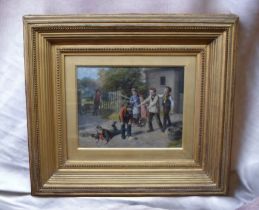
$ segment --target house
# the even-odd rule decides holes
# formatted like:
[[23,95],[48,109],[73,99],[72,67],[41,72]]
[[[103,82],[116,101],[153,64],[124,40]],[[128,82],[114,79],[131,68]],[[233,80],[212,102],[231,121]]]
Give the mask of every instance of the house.
[[178,113],[182,113],[183,111],[183,103],[184,83],[184,67],[160,67],[158,68],[143,68],[143,72],[145,80],[147,84],[148,88],[152,87],[157,89],[157,94],[162,94],[166,85],[172,88],[172,92],[171,94],[174,100],[175,104],[174,112]]

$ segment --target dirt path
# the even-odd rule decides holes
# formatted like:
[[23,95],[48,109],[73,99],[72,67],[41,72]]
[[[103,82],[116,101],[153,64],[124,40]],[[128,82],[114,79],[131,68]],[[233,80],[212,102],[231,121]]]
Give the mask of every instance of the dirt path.
[[[92,116],[90,113],[79,118],[79,129],[80,127],[79,143],[81,147],[109,148],[166,148],[170,146],[174,145],[168,138],[166,133],[161,132],[157,125],[155,121],[153,123],[155,131],[149,133],[145,132],[148,130],[147,125],[144,127],[139,127],[135,125],[132,126],[132,139],[122,139],[120,135],[115,136],[110,140],[108,144],[106,144],[106,141],[101,141],[97,142],[94,138],[84,135],[90,133],[95,133],[95,127],[100,124],[103,128],[112,129],[111,125],[113,121],[103,119],[99,116]],[[182,116],[176,115],[171,117],[172,121],[178,121]],[[120,122],[116,123],[119,130],[121,126]],[[176,145],[180,142],[175,141]]]

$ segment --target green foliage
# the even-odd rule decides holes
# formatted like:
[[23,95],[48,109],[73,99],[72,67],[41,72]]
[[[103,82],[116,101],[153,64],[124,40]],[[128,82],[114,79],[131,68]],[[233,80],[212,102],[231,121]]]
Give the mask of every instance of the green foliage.
[[114,121],[118,121],[119,119],[119,114],[118,112],[114,112],[114,110],[102,110],[101,113],[101,117],[104,119]]
[[109,118],[110,120],[114,121],[118,121],[119,119],[119,114],[118,113],[114,113],[110,115]]
[[78,79],[79,88],[88,88],[86,87],[90,88],[88,87],[95,89],[93,88],[97,88],[98,85],[96,81],[90,78],[85,77],[81,79]]
[[111,119],[109,118],[112,114],[113,116],[114,110],[110,109],[109,109],[102,109],[101,112],[101,117],[104,119]]
[[123,94],[128,96],[131,95],[131,88],[135,88],[140,92],[146,92],[147,90],[146,84],[142,81],[142,77],[141,72],[139,68],[133,68],[117,67],[115,68],[110,68],[107,70],[100,70],[99,73],[100,79],[103,89],[107,90],[108,91],[112,91],[121,90]]
[[170,141],[170,144],[169,142],[168,147],[176,147],[177,148],[182,147],[182,141],[180,140],[176,140],[174,141]]

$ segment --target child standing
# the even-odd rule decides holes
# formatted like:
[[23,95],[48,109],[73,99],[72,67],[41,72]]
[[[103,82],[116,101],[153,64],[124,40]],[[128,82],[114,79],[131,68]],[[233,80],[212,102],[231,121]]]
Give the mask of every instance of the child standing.
[[148,113],[147,109],[146,104],[142,104],[142,103],[144,100],[144,99],[143,95],[141,95],[139,96],[141,105],[140,108],[140,113],[141,119],[147,119],[148,115]]
[[140,104],[142,105],[147,103],[149,104],[147,108],[149,113],[148,118],[148,124],[149,128],[148,132],[150,132],[154,131],[152,122],[153,118],[154,117],[155,117],[158,125],[161,130],[162,131],[163,131],[162,122],[161,124],[160,116],[160,112],[159,97],[156,93],[156,89],[154,88],[150,88],[149,93],[150,94],[147,99],[146,99]]
[[130,101],[129,101],[132,107],[133,121],[134,123],[138,123],[140,116],[140,106],[139,108],[140,103],[140,99],[138,95],[137,90],[134,88],[131,89],[132,95],[130,98]]
[[121,127],[121,135],[122,139],[126,139],[126,134],[127,132],[127,137],[131,138],[131,126],[133,117],[132,110],[130,103],[126,104],[128,105],[122,104],[122,105],[119,112],[119,119],[122,124]]
[[93,115],[98,115],[100,110],[101,100],[101,93],[99,89],[97,89],[95,93],[94,100],[94,106]]
[[173,107],[173,102],[172,98],[170,94],[171,94],[171,88],[168,86],[166,86],[164,90],[164,93],[162,97],[163,114],[163,130],[165,131],[167,127],[167,125],[170,126],[171,124],[170,116],[169,116],[171,109],[172,105]]

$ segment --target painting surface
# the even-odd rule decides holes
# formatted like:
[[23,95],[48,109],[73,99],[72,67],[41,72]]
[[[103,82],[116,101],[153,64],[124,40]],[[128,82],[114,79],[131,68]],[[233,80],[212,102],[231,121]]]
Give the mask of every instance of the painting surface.
[[79,147],[114,148],[158,148],[181,147],[182,143],[183,96],[184,92],[184,67],[93,67],[81,66],[76,68],[77,80],[78,127],[79,137]]

